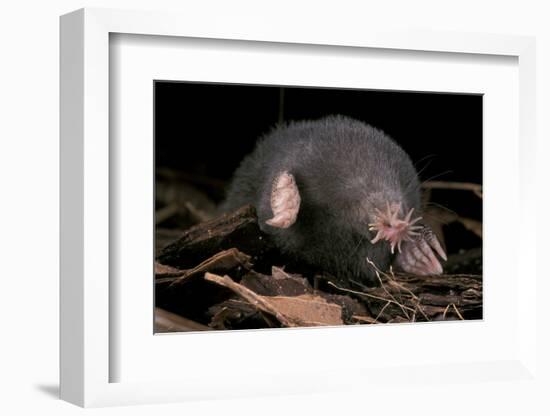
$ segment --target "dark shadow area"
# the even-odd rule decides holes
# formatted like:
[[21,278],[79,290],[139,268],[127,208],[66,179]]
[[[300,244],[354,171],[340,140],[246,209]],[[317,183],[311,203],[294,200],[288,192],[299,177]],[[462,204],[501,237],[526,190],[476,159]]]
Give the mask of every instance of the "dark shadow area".
[[333,114],[346,115],[363,121],[384,131],[402,146],[415,162],[424,160],[420,168],[430,162],[421,176],[426,179],[436,175],[443,180],[482,182],[482,96],[467,94],[446,94],[340,89],[186,83],[156,81],[155,86],[155,146],[157,167],[164,166],[210,176],[224,180],[228,179],[244,155],[251,151],[257,139],[281,121],[314,119]]

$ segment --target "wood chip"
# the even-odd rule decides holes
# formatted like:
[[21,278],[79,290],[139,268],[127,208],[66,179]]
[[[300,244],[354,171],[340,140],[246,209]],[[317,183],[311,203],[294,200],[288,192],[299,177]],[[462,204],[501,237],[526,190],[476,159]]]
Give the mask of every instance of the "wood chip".
[[338,305],[328,302],[320,296],[307,294],[303,295],[290,297],[288,296],[277,296],[268,298],[268,302],[279,312],[289,319],[297,323],[301,326],[343,325],[342,316],[342,308]]
[[251,290],[260,295],[267,296],[277,296],[281,295],[286,296],[295,296],[309,293],[313,294],[313,289],[306,279],[302,277],[291,276],[285,277],[278,277],[261,274],[253,271],[251,271],[242,277],[242,278],[240,283]]
[[187,271],[177,279],[172,282],[170,286],[175,287],[186,283],[193,279],[203,275],[208,271],[214,273],[228,273],[238,269],[237,271],[241,273],[251,268],[250,257],[235,248],[232,248],[216,254],[203,262],[196,267]]
[[353,315],[352,318],[355,323],[364,324],[375,324],[379,322],[375,319],[369,316],[367,316]]
[[157,278],[172,277],[176,277],[184,275],[186,272],[185,270],[181,270],[173,267],[161,264],[157,262],[156,261],[154,267],[155,277]]
[[340,306],[329,303],[320,297],[312,295],[304,295],[292,297],[280,296],[271,297],[259,295],[242,285],[235,282],[228,276],[220,276],[210,273],[206,273],[204,277],[207,281],[211,281],[228,288],[245,300],[263,312],[271,315],[279,321],[282,326],[289,327],[324,325],[339,325],[343,324],[341,317],[342,311]]
[[248,205],[232,213],[220,216],[212,220],[200,223],[190,228],[176,241],[163,248],[157,258],[158,263],[172,266],[181,269],[189,269],[206,260],[220,251],[236,247],[241,251],[253,257],[259,258],[271,263],[270,253],[274,252],[274,248],[259,228],[255,211],[252,206]]
[[206,331],[213,329],[207,326],[206,326],[185,318],[179,315],[172,313],[160,308],[155,308],[155,312],[154,316],[155,332],[178,332],[201,331]]

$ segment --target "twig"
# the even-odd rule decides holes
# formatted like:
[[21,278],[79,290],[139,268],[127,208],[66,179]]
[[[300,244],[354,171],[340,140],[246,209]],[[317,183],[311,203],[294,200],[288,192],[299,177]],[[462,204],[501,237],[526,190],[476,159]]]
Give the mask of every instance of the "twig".
[[332,282],[330,281],[326,281],[329,285],[334,287],[339,290],[354,294],[371,298],[383,301],[392,303],[404,308],[414,313],[414,309],[411,308],[404,305],[402,305],[395,301],[367,293],[363,292],[355,291],[353,290],[340,287]]
[[466,229],[472,232],[478,236],[478,237],[482,238],[482,226],[481,222],[468,218],[460,217],[460,216],[455,220],[461,223]]
[[455,304],[453,303],[451,303],[447,305],[443,313],[443,319],[445,319],[449,308],[452,306],[454,309],[458,317],[462,320],[464,320],[464,318],[457,308]]
[[386,274],[387,279],[388,277],[388,282],[393,286],[403,290],[410,294],[410,295],[413,299],[417,300],[419,299],[415,294],[414,292],[404,286],[400,283],[396,281],[392,266],[390,266],[390,275]]
[[[403,290],[409,294],[415,302],[415,308],[413,318],[416,316],[417,309],[424,317],[427,321],[431,321],[420,305],[420,301],[418,297],[412,291],[396,281],[392,266],[390,266],[390,274],[385,273],[381,271],[377,267],[371,260],[367,258],[367,262],[375,269],[377,276],[384,290],[389,294],[384,285],[378,274],[380,272],[387,280],[390,285],[396,287],[400,290]],[[412,321],[414,321],[414,319],[409,318],[408,314],[404,311],[403,311],[407,317]],[[396,298],[390,294],[390,295],[394,300]]]
[[444,310],[443,313],[443,319],[447,318],[446,317],[447,312],[450,307],[451,304],[448,304]]
[[183,204],[187,210],[194,218],[198,222],[210,221],[213,217],[204,212],[196,208],[191,202],[187,201]]
[[[386,275],[388,279],[389,284],[393,286],[398,288],[399,290],[403,290],[410,294],[410,295],[415,302],[415,309],[421,312],[421,313],[427,321],[431,321],[431,320],[420,305],[420,300],[418,296],[413,292],[409,289],[400,283],[396,281],[392,266],[390,266],[390,275]],[[416,310],[415,312],[413,318],[416,316]]]
[[453,303],[452,305],[456,313],[461,320],[464,320],[464,318],[457,308],[455,304]]
[[421,312],[421,313],[427,321],[431,321],[431,320],[424,311],[420,304],[419,300],[416,300],[416,301],[415,305],[417,310]]
[[177,204],[173,203],[166,206],[156,211],[155,216],[155,224],[157,225],[177,214],[179,210],[179,208]]
[[378,322],[378,318],[381,316],[384,311],[390,304],[389,300],[379,312],[375,318],[375,322]]
[[463,182],[458,182],[436,181],[427,181],[422,184],[422,187],[426,189],[440,189],[463,190],[467,190],[472,192],[482,199],[482,185],[473,183]]
[[382,273],[372,261],[368,258],[367,257],[367,262],[375,269],[375,273],[380,283],[381,287],[384,291],[401,309],[404,314],[405,314],[406,318],[410,320],[410,318],[408,314],[405,310],[403,305],[399,302],[397,300],[386,288],[380,276],[380,273]]

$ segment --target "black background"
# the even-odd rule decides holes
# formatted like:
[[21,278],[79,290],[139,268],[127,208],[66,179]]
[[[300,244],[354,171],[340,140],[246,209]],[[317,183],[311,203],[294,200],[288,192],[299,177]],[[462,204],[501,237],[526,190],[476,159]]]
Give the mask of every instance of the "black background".
[[[171,168],[185,173],[213,179],[222,183],[227,182],[243,157],[253,149],[255,141],[280,121],[320,118],[332,114],[341,114],[356,118],[383,130],[402,146],[412,159],[420,173],[421,180],[438,179],[436,180],[482,183],[482,95],[351,90],[316,88],[212,84],[156,81],[154,85],[155,107],[155,160],[157,168]],[[433,191],[432,200],[465,216],[481,220],[481,204],[474,194],[462,191]],[[209,195],[218,202],[223,196],[220,192]]]

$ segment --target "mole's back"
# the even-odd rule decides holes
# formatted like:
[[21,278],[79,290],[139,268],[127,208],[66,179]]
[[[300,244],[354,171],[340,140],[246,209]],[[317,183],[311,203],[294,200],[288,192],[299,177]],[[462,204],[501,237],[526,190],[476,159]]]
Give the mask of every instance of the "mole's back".
[[[391,139],[381,131],[362,122],[344,116],[331,116],[318,120],[294,122],[277,127],[260,139],[254,151],[244,159],[235,173],[227,193],[227,197],[222,207],[226,210],[233,209],[248,203],[255,205],[260,215],[264,209],[270,210],[269,197],[274,176],[283,171],[291,171],[305,200],[311,204],[317,203],[320,207],[338,208],[368,198],[370,194],[378,192],[392,193],[415,188],[411,195],[406,197],[414,199],[414,194],[418,192],[416,173],[408,155]],[[267,212],[267,219],[272,214]],[[417,205],[415,200],[411,205]]]

